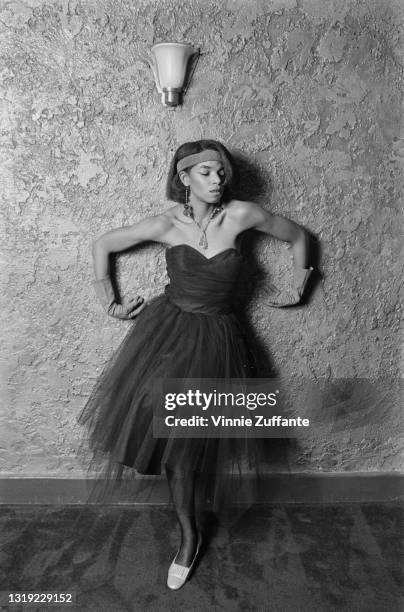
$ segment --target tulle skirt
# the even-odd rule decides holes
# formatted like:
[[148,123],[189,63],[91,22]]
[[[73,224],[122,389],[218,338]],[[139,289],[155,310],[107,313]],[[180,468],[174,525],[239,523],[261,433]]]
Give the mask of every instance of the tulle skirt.
[[254,377],[256,370],[255,358],[244,331],[235,313],[210,315],[182,310],[163,294],[152,300],[133,322],[120,346],[107,363],[78,419],[79,423],[86,426],[88,435],[84,442],[92,451],[90,470],[95,471],[103,485],[92,498],[108,501],[108,483],[110,491],[129,479],[135,478],[142,483],[139,491],[152,486],[156,479],[150,477],[164,474],[167,468],[185,477],[192,472],[197,476],[199,503],[211,505],[217,512],[232,505],[253,503],[261,463],[264,459],[262,440],[247,437],[235,438],[180,438],[174,434],[163,438],[153,437],[153,411],[159,385],[167,378],[213,378],[220,379]]

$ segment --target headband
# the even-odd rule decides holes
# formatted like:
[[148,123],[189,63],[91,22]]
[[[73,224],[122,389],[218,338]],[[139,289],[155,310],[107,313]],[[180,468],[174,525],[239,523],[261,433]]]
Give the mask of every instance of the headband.
[[206,149],[198,153],[189,155],[181,159],[177,164],[177,173],[196,164],[200,163],[204,161],[217,161],[222,162],[222,158],[220,154],[217,150],[210,149]]

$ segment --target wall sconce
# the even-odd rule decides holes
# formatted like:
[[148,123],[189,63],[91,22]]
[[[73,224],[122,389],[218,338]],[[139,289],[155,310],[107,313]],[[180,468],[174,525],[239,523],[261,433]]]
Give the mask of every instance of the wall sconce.
[[[160,43],[153,46],[151,50],[152,56],[152,62],[151,66],[154,76],[158,92],[160,93],[163,105],[172,108],[180,104],[182,95],[186,90],[196,66],[197,61],[199,57],[199,48],[194,48],[192,45],[180,43]],[[193,55],[193,62],[189,61]]]

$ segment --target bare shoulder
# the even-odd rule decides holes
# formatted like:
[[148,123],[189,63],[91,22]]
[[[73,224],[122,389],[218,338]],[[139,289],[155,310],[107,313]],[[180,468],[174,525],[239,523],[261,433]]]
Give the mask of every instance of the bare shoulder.
[[175,220],[178,213],[178,205],[166,209],[162,211],[162,212],[144,219],[144,222],[148,224],[154,228],[161,233],[165,233],[171,229],[174,225]]
[[255,202],[240,200],[236,200],[234,199],[227,203],[226,210],[228,214],[235,217],[242,216],[251,212],[258,208],[258,209],[262,208],[259,205],[254,203]]
[[120,232],[127,232],[128,238],[137,242],[143,240],[153,240],[158,242],[163,241],[174,225],[171,209],[169,209],[157,214],[148,216],[138,221],[132,225],[121,229]]
[[192,223],[184,214],[184,208],[183,204],[177,204],[165,210],[162,214],[166,218],[168,223],[170,224],[170,228],[177,228],[183,229],[183,226]]
[[180,204],[175,204],[162,212],[161,215],[163,217],[169,222],[172,224],[176,221],[180,219],[183,210],[183,206]]
[[147,234],[149,238],[159,242],[166,242],[171,231],[178,226],[181,220],[181,215],[183,207],[179,204],[167,208],[160,213],[149,217],[143,220],[142,224],[142,228]]
[[259,204],[250,201],[232,200],[226,205],[226,212],[229,220],[236,224],[243,230],[255,227],[266,219],[270,214],[262,208]]

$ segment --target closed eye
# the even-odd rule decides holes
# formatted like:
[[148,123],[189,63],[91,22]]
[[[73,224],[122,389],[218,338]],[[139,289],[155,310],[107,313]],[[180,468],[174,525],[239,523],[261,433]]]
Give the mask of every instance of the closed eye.
[[[218,173],[221,178],[224,178],[225,176],[225,172],[223,171],[221,171]],[[204,176],[208,176],[209,174],[209,172],[200,172],[200,174]]]

